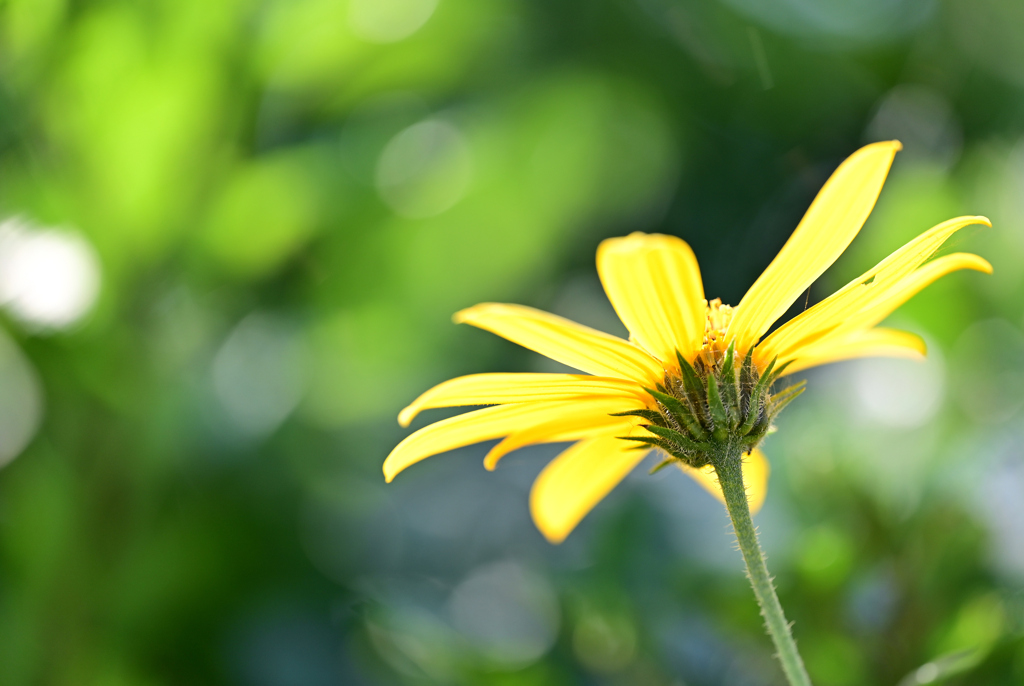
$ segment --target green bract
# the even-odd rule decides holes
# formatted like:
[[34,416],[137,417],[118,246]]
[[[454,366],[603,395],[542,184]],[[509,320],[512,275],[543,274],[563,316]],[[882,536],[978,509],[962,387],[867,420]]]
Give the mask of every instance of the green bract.
[[636,410],[618,413],[614,416],[638,416],[650,422],[644,426],[651,436],[623,436],[622,439],[660,448],[672,457],[654,469],[678,460],[689,466],[697,468],[712,464],[713,456],[721,453],[726,444],[740,445],[746,453],[758,445],[769,431],[774,419],[784,407],[806,389],[803,381],[772,394],[771,390],[774,383],[783,373],[788,363],[776,366],[774,359],[762,372],[756,368],[750,350],[738,366],[734,342],[721,358],[709,361],[698,355],[693,365],[677,352],[680,373],[668,372],[656,389],[646,389],[655,399],[658,410]]

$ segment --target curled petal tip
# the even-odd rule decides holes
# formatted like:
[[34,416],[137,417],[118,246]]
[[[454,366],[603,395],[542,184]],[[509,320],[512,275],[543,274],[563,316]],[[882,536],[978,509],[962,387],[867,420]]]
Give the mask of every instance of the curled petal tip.
[[530,506],[531,516],[535,525],[540,532],[549,543],[555,545],[563,543],[571,532],[574,527],[570,527],[560,526],[546,517],[542,509],[532,496]]
[[568,534],[564,534],[544,531],[543,529],[540,529],[542,534],[550,544],[557,545],[563,543],[566,538]]
[[499,312],[502,305],[495,303],[479,303],[470,307],[460,310],[452,315],[452,321],[457,324],[467,323],[471,321],[475,315],[488,312],[493,313],[497,308]]
[[993,273],[993,268],[990,262],[980,256],[970,253],[951,254],[944,259],[952,261],[955,265],[954,269],[950,270],[961,269],[967,269],[980,272],[987,274]]
[[917,359],[923,360],[927,357],[928,351],[928,346],[926,341],[922,338],[918,336],[917,339],[917,348],[912,352],[916,352],[920,355]]
[[417,409],[413,404],[403,409],[398,416],[398,423],[403,428],[407,428],[418,413]]
[[990,219],[984,216],[979,216],[974,217],[978,223],[982,224],[991,228],[992,224]]
[[916,348],[907,348],[907,354],[906,359],[918,362],[922,362],[926,360],[928,355],[927,343],[922,339],[915,342],[918,344]]
[[893,153],[900,151],[903,147],[901,142],[898,140],[890,140],[886,141],[879,141],[865,145],[860,149],[863,150],[870,148],[890,148]]

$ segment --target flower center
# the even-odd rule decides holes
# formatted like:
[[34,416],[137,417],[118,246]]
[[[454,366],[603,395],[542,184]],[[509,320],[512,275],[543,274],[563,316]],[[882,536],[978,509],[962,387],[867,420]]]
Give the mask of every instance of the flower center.
[[727,348],[726,333],[733,315],[733,308],[728,305],[723,305],[718,297],[707,303],[705,329],[702,347],[698,355],[708,367],[712,367],[722,359]]

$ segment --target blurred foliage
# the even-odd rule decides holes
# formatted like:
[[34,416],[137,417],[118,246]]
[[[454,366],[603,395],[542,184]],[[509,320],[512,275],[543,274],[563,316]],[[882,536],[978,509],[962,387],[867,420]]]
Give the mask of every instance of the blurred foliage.
[[450,325],[453,311],[486,299],[527,303],[621,334],[596,279],[592,256],[600,239],[637,230],[678,234],[694,245],[709,293],[733,304],[775,254],[832,168],[865,141],[899,137],[905,144],[873,217],[851,248],[808,294],[812,303],[936,222],[961,213],[987,213],[996,227],[965,236],[956,247],[990,258],[995,275],[954,274],[915,298],[893,319],[929,339],[929,362],[873,361],[820,369],[767,445],[774,478],[761,522],[778,585],[815,682],[821,686],[1024,683],[1024,308],[1024,14],[1016,0],[719,0],[479,1],[469,0],[107,0],[6,0],[0,7],[0,214],[85,237],[99,258],[101,289],[90,313],[73,327],[41,327],[8,307],[0,343],[0,492],[0,683],[117,686],[191,683],[272,686],[346,684],[596,684],[734,686],[781,683],[720,506],[680,474],[637,471],[560,547],[547,546],[528,521],[526,495],[531,479],[558,447],[529,448],[486,475],[478,446],[430,459],[385,488],[379,464],[402,434],[393,417],[429,384],[461,373],[549,369],[539,358],[486,334]]

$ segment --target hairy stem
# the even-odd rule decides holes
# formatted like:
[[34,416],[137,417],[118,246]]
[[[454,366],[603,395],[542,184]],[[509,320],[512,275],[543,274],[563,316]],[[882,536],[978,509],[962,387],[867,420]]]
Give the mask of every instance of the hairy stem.
[[745,561],[749,578],[766,624],[767,630],[773,641],[784,672],[791,686],[812,686],[767,569],[764,554],[759,544],[756,531],[753,525],[742,477],[742,447],[738,444],[731,444],[719,460],[715,460],[715,467],[741,552]]

